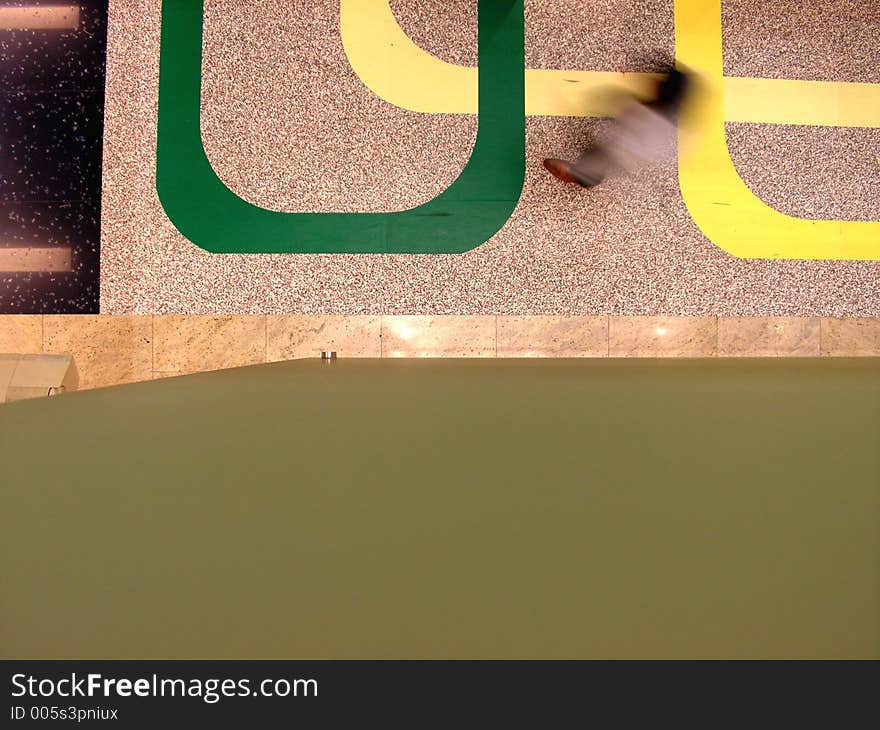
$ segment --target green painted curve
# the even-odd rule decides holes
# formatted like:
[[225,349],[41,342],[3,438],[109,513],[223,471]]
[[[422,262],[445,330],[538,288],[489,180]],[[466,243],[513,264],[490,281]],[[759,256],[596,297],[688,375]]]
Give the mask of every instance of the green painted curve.
[[478,132],[471,157],[455,182],[432,201],[405,211],[382,213],[294,213],[265,210],[240,198],[219,179],[204,151],[200,125],[203,0],[163,0],[159,92],[156,188],[166,214],[182,234],[199,247],[215,253],[463,253],[485,242],[504,225],[517,203],[524,182],[525,152],[523,0],[478,0],[479,110]]

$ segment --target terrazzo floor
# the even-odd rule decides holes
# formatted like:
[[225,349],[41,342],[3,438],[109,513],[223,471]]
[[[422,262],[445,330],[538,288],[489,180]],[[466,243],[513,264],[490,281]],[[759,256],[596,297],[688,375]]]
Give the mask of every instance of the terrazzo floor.
[[[490,241],[463,255],[211,255],[187,241],[168,220],[156,196],[154,179],[160,14],[160,0],[113,0],[110,6],[102,211],[101,312],[111,314],[504,314],[788,316],[880,316],[880,261],[741,260],[721,250],[701,233],[682,202],[674,161],[584,191],[562,185],[548,176],[539,163],[544,156],[571,156],[603,128],[602,120],[567,117],[528,117],[526,179],[517,210]],[[339,0],[310,0],[300,3],[205,0],[202,135],[207,155],[222,181],[242,198],[268,209],[286,211],[376,211],[405,209],[431,199],[454,180],[468,159],[476,135],[476,116],[409,112],[382,101],[365,86],[349,65],[339,34]],[[783,213],[810,218],[880,220],[880,130],[728,123],[728,145],[738,171],[755,194]],[[855,0],[828,0],[820,5],[779,0],[724,0],[723,9],[726,75],[880,83],[880,6]],[[527,67],[626,71],[647,70],[651,50],[669,54],[673,48],[673,0],[604,0],[586,5],[578,0],[525,0]],[[453,64],[476,64],[476,0],[393,0],[390,4],[400,26],[421,48]]]

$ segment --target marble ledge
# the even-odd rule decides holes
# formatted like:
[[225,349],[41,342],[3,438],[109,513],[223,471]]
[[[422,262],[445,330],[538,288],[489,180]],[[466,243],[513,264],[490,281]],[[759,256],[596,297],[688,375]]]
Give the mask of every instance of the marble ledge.
[[80,389],[84,389],[297,358],[317,357],[321,350],[334,350],[342,357],[815,357],[880,357],[880,318],[557,316],[451,316],[194,315],[0,315],[0,353],[63,353],[73,355],[80,375]]

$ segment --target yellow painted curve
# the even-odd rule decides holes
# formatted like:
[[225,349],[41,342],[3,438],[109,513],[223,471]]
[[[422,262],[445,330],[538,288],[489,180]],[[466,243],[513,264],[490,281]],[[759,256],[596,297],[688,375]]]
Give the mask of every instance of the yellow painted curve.
[[[477,110],[477,69],[448,63],[419,48],[400,28],[387,0],[340,0],[340,21],[342,41],[352,67],[364,84],[385,101],[408,110],[426,113],[476,114]],[[880,84],[811,81],[738,77],[724,77],[724,116],[727,121],[826,126],[880,127]],[[532,116],[602,116],[610,112],[609,100],[596,92],[611,88],[626,88],[638,93],[650,80],[650,74],[567,70],[526,69],[526,114]]]
[[880,260],[880,222],[865,221],[813,220],[784,215],[767,205],[752,193],[740,177],[730,157],[725,134],[724,94],[728,90],[724,83],[721,26],[721,0],[675,0],[676,57],[703,77],[706,88],[686,114],[686,137],[679,146],[679,179],[683,199],[696,224],[711,241],[729,253],[747,258],[836,259],[845,260]]

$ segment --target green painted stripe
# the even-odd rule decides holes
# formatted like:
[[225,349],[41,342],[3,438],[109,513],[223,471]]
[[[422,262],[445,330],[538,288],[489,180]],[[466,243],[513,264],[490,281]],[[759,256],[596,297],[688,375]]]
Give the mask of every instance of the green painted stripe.
[[291,213],[266,210],[241,199],[220,180],[207,158],[201,138],[200,120],[203,0],[163,0],[160,69],[156,186],[161,203],[172,222],[191,242],[209,251],[219,253],[462,253],[483,243],[499,230],[514,210],[524,183],[525,152],[523,0],[479,0],[479,120],[477,137],[471,157],[457,180],[435,199],[409,210],[385,213]]

